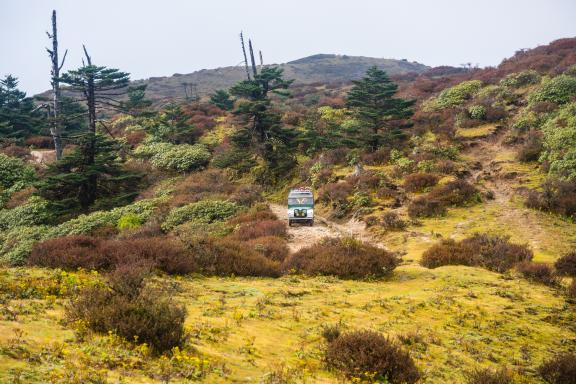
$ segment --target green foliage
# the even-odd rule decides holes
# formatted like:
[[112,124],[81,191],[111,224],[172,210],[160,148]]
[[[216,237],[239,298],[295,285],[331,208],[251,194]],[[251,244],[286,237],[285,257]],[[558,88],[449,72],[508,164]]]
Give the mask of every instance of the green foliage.
[[131,230],[139,228],[143,223],[141,217],[138,215],[133,213],[129,213],[129,214],[124,215],[118,219],[117,225],[117,229],[120,231]]
[[129,86],[127,90],[127,94],[128,100],[121,103],[121,108],[122,110],[133,115],[143,115],[152,104],[152,101],[146,98],[145,94],[147,86],[147,84],[137,86]]
[[424,109],[433,110],[439,110],[459,106],[465,103],[466,101],[471,99],[482,87],[482,82],[479,80],[468,80],[460,83],[443,91],[435,98],[430,99],[424,104]]
[[185,206],[173,209],[168,215],[162,226],[165,231],[169,231],[179,225],[191,221],[195,221],[201,223],[211,223],[224,220],[234,215],[239,210],[239,206],[235,203],[227,201],[209,200],[205,200],[189,204]]
[[145,129],[156,141],[166,142],[174,144],[193,144],[196,140],[198,136],[195,126],[189,122],[189,116],[187,116],[179,105],[167,105],[162,111],[152,118],[147,119],[142,121]]
[[49,231],[49,227],[45,226],[25,226],[23,227],[16,227],[4,232],[0,232],[0,264],[7,265],[21,265],[25,263],[34,245],[45,238]]
[[43,114],[36,110],[32,98],[26,97],[26,94],[18,89],[18,79],[8,74],[5,78],[0,80],[0,142],[4,139],[22,139],[33,134],[38,134],[43,124],[42,120]]
[[368,69],[365,77],[358,81],[354,81],[354,86],[347,94],[347,104],[356,119],[362,122],[362,128],[356,138],[360,142],[370,149],[375,150],[385,143],[389,142],[398,133],[391,123],[407,119],[411,117],[413,113],[412,108],[415,102],[414,100],[406,100],[392,97],[396,94],[398,87],[388,77],[386,73],[375,66]]
[[520,131],[527,131],[533,128],[537,127],[541,124],[541,120],[537,114],[533,111],[529,109],[525,108],[520,111],[515,117],[513,122],[512,127]]
[[142,175],[122,170],[121,161],[117,156],[121,148],[122,143],[97,134],[94,146],[94,162],[87,161],[85,154],[86,147],[92,146],[90,137],[82,139],[79,146],[72,153],[65,156],[61,160],[50,165],[43,180],[37,184],[38,194],[51,202],[51,207],[58,216],[81,210],[85,210],[94,204],[97,209],[108,208],[128,204],[137,194],[137,188]]
[[32,184],[32,183],[36,178],[35,170],[20,159],[11,157],[4,154],[0,153],[0,207],[2,207],[10,198],[12,194]]
[[[232,137],[232,141],[236,149],[243,151],[249,151],[253,157],[247,161],[252,162],[259,158],[264,161],[264,167],[251,169],[257,172],[256,178],[262,183],[274,184],[283,176],[292,171],[296,163],[292,143],[296,136],[296,131],[282,126],[280,115],[272,109],[272,104],[269,96],[270,92],[283,96],[287,95],[285,91],[293,81],[283,79],[283,69],[276,67],[265,67],[251,80],[245,80],[238,83],[230,89],[230,93],[240,99],[233,114],[238,115],[243,124]],[[245,166],[238,166],[242,169],[249,168]]]
[[27,203],[12,209],[4,209],[0,210],[0,230],[9,230],[15,227],[22,226],[30,226],[44,224],[50,220],[52,216],[49,209],[49,205],[47,201],[38,197],[32,196]]
[[218,107],[223,110],[228,111],[232,110],[234,106],[234,100],[230,96],[228,92],[224,90],[218,90],[210,96],[210,103]]
[[516,88],[524,87],[525,86],[540,83],[541,79],[540,75],[537,71],[533,70],[527,70],[521,72],[513,73],[508,75],[503,79],[501,80],[500,84],[507,87]]
[[550,174],[557,175],[569,179],[576,179],[576,103],[570,103],[560,108],[556,116],[550,119],[544,124],[542,129],[544,134],[543,141],[544,150],[541,155],[540,160],[547,161],[550,165]]
[[163,142],[149,142],[136,148],[134,155],[139,157],[148,158],[155,167],[171,171],[184,172],[195,170],[200,168],[208,164],[211,155],[207,148],[201,144],[196,144],[192,145],[186,144],[177,145]]
[[564,104],[570,101],[576,94],[576,77],[565,75],[559,75],[543,83],[538,90],[532,93],[529,97],[529,101],[533,103],[536,102],[553,102],[559,104]]
[[481,120],[485,119],[486,115],[486,110],[484,106],[480,105],[473,105],[475,106],[470,106],[468,109],[468,113],[472,119]]

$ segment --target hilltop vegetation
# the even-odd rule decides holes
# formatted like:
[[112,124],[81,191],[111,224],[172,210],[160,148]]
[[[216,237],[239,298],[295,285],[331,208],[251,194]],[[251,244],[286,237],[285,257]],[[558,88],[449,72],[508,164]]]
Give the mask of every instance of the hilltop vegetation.
[[[30,109],[31,100],[17,90],[14,80],[7,78],[0,89],[0,126],[3,132],[0,159],[0,380],[10,382],[96,383],[117,382],[248,382],[277,383],[324,382],[443,383],[570,383],[575,374],[576,213],[576,39],[565,39],[516,55],[495,68],[462,71],[441,67],[424,72],[415,63],[398,64],[417,72],[389,75],[380,68],[350,64],[347,84],[330,84],[332,64],[339,69],[350,58],[319,55],[278,67],[248,68],[237,80],[202,100],[177,102],[157,108],[147,98],[152,86],[128,89],[128,73],[90,65],[68,75],[88,79],[96,73],[127,96],[111,102],[96,92],[94,114],[68,99],[68,108],[82,114],[75,125],[63,125],[64,158],[46,165],[31,161],[31,150],[50,149],[47,126],[54,123]],[[316,193],[317,227],[331,226],[332,231],[311,231],[309,238],[293,236],[296,232],[271,210],[270,204],[283,204],[289,187],[311,185]],[[295,68],[325,73],[324,83],[302,85],[292,81]],[[336,234],[332,239],[311,234]]]

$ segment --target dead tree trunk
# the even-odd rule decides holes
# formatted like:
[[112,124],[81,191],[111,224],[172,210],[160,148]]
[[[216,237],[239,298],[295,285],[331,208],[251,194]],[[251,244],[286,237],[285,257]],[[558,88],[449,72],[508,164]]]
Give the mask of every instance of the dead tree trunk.
[[257,69],[254,54],[252,44],[250,38],[249,40],[249,49],[251,60],[251,62],[253,73],[254,78],[256,79],[257,75]]
[[67,50],[65,52],[61,63],[59,62],[58,51],[57,24],[56,11],[53,9],[52,18],[52,32],[51,34],[47,32],[48,36],[52,41],[52,48],[51,50],[47,48],[52,63],[51,76],[51,80],[53,95],[52,119],[50,131],[54,141],[55,151],[57,160],[61,159],[63,150],[62,137],[61,138],[62,132],[61,105],[61,94],[59,81],[60,73],[65,61]]
[[242,48],[245,66],[245,68],[247,76],[247,80],[250,81],[251,79],[250,72],[249,70],[247,57],[244,40],[242,31],[240,34],[240,36],[241,44]]

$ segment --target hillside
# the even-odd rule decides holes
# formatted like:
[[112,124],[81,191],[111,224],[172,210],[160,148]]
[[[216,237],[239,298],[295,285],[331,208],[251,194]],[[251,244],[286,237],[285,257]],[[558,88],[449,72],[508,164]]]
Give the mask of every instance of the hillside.
[[[80,140],[66,147],[67,158],[56,164],[50,157],[50,140],[38,134],[11,140],[0,151],[0,383],[253,383],[272,384],[319,383],[424,384],[573,384],[576,369],[576,39],[562,39],[532,50],[518,52],[497,67],[466,71],[445,67],[426,70],[419,65],[394,61],[398,71],[392,80],[376,68],[358,69],[378,59],[317,55],[284,64],[285,78],[301,77],[300,83],[288,86],[273,68],[259,68],[259,82],[242,83],[221,107],[201,101],[183,100],[179,105],[139,106],[130,114],[119,113],[106,120],[91,146]],[[243,75],[243,68],[230,68],[148,81],[154,97],[180,98],[176,90],[183,76],[206,79],[207,88]],[[314,226],[287,223],[288,190],[307,185],[314,191]],[[94,186],[93,200],[86,205],[86,185]],[[95,147],[95,161],[86,165],[86,155]]]
[[[360,78],[370,66],[375,65],[385,70],[392,75],[410,72],[420,73],[430,68],[422,64],[400,60],[341,55],[319,54],[278,65],[285,71],[286,78],[294,79],[296,84],[323,83],[338,83]],[[195,92],[200,96],[208,95],[218,89],[228,89],[237,82],[245,78],[245,70],[243,66],[206,69],[187,74],[176,74],[164,77],[154,77],[143,80],[135,81],[136,84],[148,84],[147,93],[149,98],[154,99],[174,98],[181,99],[186,98],[186,92],[183,84],[188,84],[190,96]]]

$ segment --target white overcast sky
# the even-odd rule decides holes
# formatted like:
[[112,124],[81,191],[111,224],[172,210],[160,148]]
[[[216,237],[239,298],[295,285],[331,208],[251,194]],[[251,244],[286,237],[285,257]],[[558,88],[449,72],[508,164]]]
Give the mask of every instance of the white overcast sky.
[[192,72],[196,70],[238,64],[242,59],[238,38],[240,30],[253,39],[257,50],[262,50],[266,63],[280,63],[319,53],[329,53],[405,59],[431,65],[459,65],[466,62],[477,63],[481,66],[495,65],[521,48],[535,47],[559,38],[576,36],[576,0],[311,0],[104,0],[0,0],[0,77],[10,73],[19,78],[22,89],[32,94],[49,89],[49,60],[44,49],[49,43],[45,33],[49,29],[52,9],[57,9],[61,49],[69,49],[65,70],[81,65],[82,43],[86,44],[95,64],[119,68],[132,74],[133,79]]

